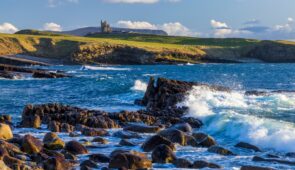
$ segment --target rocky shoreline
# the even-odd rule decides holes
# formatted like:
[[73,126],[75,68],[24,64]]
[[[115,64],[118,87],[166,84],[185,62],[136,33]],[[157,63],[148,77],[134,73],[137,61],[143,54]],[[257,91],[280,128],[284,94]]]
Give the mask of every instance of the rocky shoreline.
[[[205,168],[222,169],[222,166],[210,161],[197,159],[192,162],[176,155],[175,152],[178,147],[187,147],[206,148],[208,152],[224,156],[224,159],[239,156],[235,152],[220,145],[218,141],[209,135],[197,130],[204,126],[202,121],[196,118],[186,116],[187,107],[177,107],[177,104],[182,101],[193,86],[205,86],[213,90],[220,91],[230,91],[230,89],[220,86],[208,85],[200,83],[178,81],[160,78],[157,81],[152,77],[149,82],[147,90],[143,98],[135,101],[138,104],[145,106],[146,109],[135,111],[108,112],[97,110],[92,110],[55,103],[36,105],[27,104],[24,109],[21,118],[21,122],[12,122],[12,118],[8,115],[4,115],[0,116],[0,169],[22,169],[47,170],[90,169],[150,169],[154,167],[154,164],[172,164],[177,168],[187,168],[198,169]],[[118,146],[126,146],[131,148],[135,146],[139,147],[141,151],[136,151],[132,149],[108,148],[113,149],[109,155],[99,153],[91,152],[91,148],[103,147],[107,147],[108,140],[105,138],[109,136],[119,139]],[[274,163],[292,166],[295,166],[295,162],[290,161],[276,155],[269,155],[262,157],[256,154],[251,161],[254,162]],[[24,128],[32,128],[41,130],[44,125],[50,132],[46,133],[41,139],[29,134],[13,134],[13,129]],[[263,149],[248,143],[241,141],[234,146],[236,147],[250,151],[254,153],[264,153]],[[240,170],[272,170],[272,168],[253,166],[250,164],[241,165]],[[66,142],[60,137],[60,133],[67,133],[72,139]],[[75,139],[80,136],[94,137],[91,141],[79,140]],[[142,139],[143,143],[136,143],[131,139]],[[249,95],[259,95],[261,92],[249,92]],[[295,157],[293,153],[287,153],[285,157]],[[120,129],[113,133],[111,129]],[[85,155],[86,159],[81,159],[81,155]],[[148,138],[142,134],[149,134]]]

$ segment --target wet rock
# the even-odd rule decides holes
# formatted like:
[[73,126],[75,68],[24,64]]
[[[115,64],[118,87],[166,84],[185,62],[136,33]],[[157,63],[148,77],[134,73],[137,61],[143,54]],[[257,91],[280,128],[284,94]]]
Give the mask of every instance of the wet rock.
[[8,140],[13,138],[13,134],[11,129],[9,125],[1,123],[0,124],[0,139]]
[[258,156],[254,156],[252,160],[252,161],[259,162],[265,162],[276,163],[289,165],[291,166],[295,166],[295,162],[290,161],[286,160],[275,159],[271,158],[267,159],[269,158],[263,158]]
[[198,146],[205,147],[209,147],[213,146],[217,144],[213,137],[211,137],[211,136],[204,133],[193,133],[192,136],[196,139]]
[[22,150],[23,151],[29,154],[39,153],[43,148],[43,142],[33,136],[29,135],[25,135],[22,140],[21,148]]
[[125,130],[126,131],[118,131],[113,134],[114,138],[115,137],[126,139],[139,138],[140,138],[142,137],[138,134],[137,133]]
[[192,168],[193,164],[189,161],[183,158],[177,158],[179,159],[175,159],[173,162],[173,166],[174,164],[176,168]]
[[186,123],[182,123],[180,124],[176,124],[172,127],[183,132],[188,133],[192,132],[192,126],[191,128],[190,124]]
[[3,170],[10,170],[12,169],[8,167],[4,162],[5,161],[0,160],[0,169]]
[[90,168],[98,168],[98,166],[94,161],[90,160],[87,160],[83,161],[80,165],[81,169]]
[[220,146],[215,146],[217,145],[213,146],[212,145],[209,149],[208,147],[208,152],[216,153],[222,155],[228,156],[232,155],[236,155],[234,153],[229,150],[224,148]]
[[11,121],[12,119],[10,115],[9,115],[4,114],[0,115],[0,123],[2,123],[6,124],[11,125],[12,122]]
[[172,163],[176,158],[175,154],[173,152],[170,147],[164,144],[163,144],[156,146],[157,147],[153,150],[152,155],[152,159],[153,163]]
[[83,145],[76,141],[71,141],[67,143],[66,142],[65,150],[75,155],[83,154],[87,154],[88,152],[88,151]]
[[83,128],[82,132],[81,130],[82,135],[89,136],[104,136],[108,135],[108,132],[106,130],[99,128]]
[[141,153],[135,152],[130,152],[126,151],[128,152],[118,152],[115,154],[113,153],[109,164],[109,168],[113,168],[128,169],[141,169],[152,168],[152,164],[151,160],[148,159],[146,155]]
[[60,123],[56,121],[53,121],[49,122],[49,123],[47,128],[52,132],[61,132]]
[[75,132],[70,132],[69,135],[71,137],[78,137],[79,135],[79,133]]
[[67,123],[62,123],[60,126],[61,133],[62,132],[69,133],[74,131],[75,127]]
[[119,143],[119,145],[124,146],[136,146],[136,144],[132,142],[127,140],[128,139],[122,139]]
[[78,158],[73,154],[64,150],[63,149],[62,154],[63,154],[65,159],[72,160],[77,160]]
[[187,145],[187,140],[186,136],[188,136],[183,132],[174,128],[168,128],[170,129],[166,129],[159,132],[158,135],[159,135],[166,138],[167,139],[174,143],[177,143],[184,146]]
[[135,132],[142,133],[156,133],[161,130],[161,128],[157,126],[149,126],[141,124],[132,124],[130,125],[129,125],[125,127],[124,126],[124,130]]
[[36,115],[23,115],[22,118],[21,126],[23,127],[30,128],[38,128],[36,129],[40,128],[41,124],[41,120],[40,116]]
[[45,149],[46,148],[52,150],[57,150],[62,149],[66,146],[65,145],[64,141],[57,136],[58,135],[52,132],[48,133],[44,136],[44,137],[43,141]]
[[143,143],[141,147],[145,152],[149,152],[153,150],[157,146],[161,144],[164,144],[168,146],[173,150],[175,150],[176,149],[174,143],[173,143],[169,140],[164,137],[157,135],[155,135],[149,138]]
[[95,162],[102,163],[108,163],[110,161],[110,157],[107,156],[103,154],[93,154],[89,156],[89,159]]
[[94,142],[102,144],[107,144],[108,142],[108,140],[100,137],[96,137],[91,141]]
[[196,118],[190,117],[183,117],[182,119],[181,117],[181,122],[187,123],[193,128],[199,128],[203,125],[202,121]]
[[266,157],[271,158],[280,158],[280,156],[272,154],[266,154]]
[[6,165],[12,169],[28,169],[26,170],[32,169],[31,167],[27,166],[26,166],[25,162],[20,160],[7,155],[3,157],[3,160]]
[[61,159],[53,157],[50,157],[52,158],[47,159],[43,162],[43,166],[44,170],[70,170],[72,166],[71,165],[71,164]]
[[272,168],[263,167],[253,166],[243,166],[239,169],[242,170],[276,170]]
[[192,167],[195,168],[199,169],[206,168],[210,168],[221,169],[222,167],[216,164],[207,162],[205,161],[197,160],[199,161],[196,161],[194,162]]
[[258,147],[248,143],[243,142],[240,142],[234,146],[237,147],[247,149],[252,150],[256,152],[261,152],[261,151]]

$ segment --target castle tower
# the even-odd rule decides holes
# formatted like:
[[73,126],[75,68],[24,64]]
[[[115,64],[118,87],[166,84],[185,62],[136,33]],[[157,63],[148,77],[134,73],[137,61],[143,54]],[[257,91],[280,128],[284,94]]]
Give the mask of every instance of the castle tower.
[[105,21],[101,20],[101,33],[111,33],[112,31],[111,27],[110,26],[107,22],[108,21]]

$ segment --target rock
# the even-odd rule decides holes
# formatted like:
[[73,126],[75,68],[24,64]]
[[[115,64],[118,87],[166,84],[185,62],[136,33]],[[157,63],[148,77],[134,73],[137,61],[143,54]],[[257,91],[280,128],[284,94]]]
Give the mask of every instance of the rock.
[[276,170],[272,168],[263,167],[253,166],[243,166],[239,169],[242,170]]
[[138,134],[137,133],[125,130],[126,131],[118,131],[113,134],[114,138],[115,137],[126,139],[139,138],[140,138],[142,137]]
[[260,157],[258,156],[254,156],[252,160],[252,161],[259,162],[265,162],[274,163],[285,164],[291,166],[295,166],[295,162],[286,160],[275,159],[269,158],[270,159]]
[[43,141],[45,149],[46,148],[52,150],[57,150],[62,149],[66,146],[65,145],[64,141],[57,136],[58,135],[52,132],[48,133],[44,136],[44,137]]
[[208,152],[216,153],[222,155],[228,156],[232,155],[236,155],[234,153],[229,150],[226,149],[220,146],[213,145],[215,146],[210,146],[212,147],[208,148]]
[[13,123],[11,121],[12,119],[10,115],[9,115],[4,114],[0,115],[0,123],[11,125]]
[[266,154],[266,157],[271,158],[280,158],[280,156],[272,154]]
[[186,136],[188,136],[183,132],[179,130],[173,128],[169,128],[159,132],[158,135],[159,135],[163,137],[164,137],[174,143],[177,143],[184,146],[187,145],[187,140]]
[[176,124],[172,127],[183,132],[188,133],[192,132],[192,126],[191,128],[190,124],[186,123],[182,123],[180,124]]
[[79,133],[75,132],[70,132],[69,135],[71,137],[76,137],[80,136]]
[[205,161],[201,161],[199,160],[194,162],[192,167],[195,168],[199,169],[206,168],[210,168],[221,169],[222,167],[218,165],[213,163],[209,163]]
[[261,152],[261,151],[258,147],[248,143],[243,142],[240,142],[234,146],[237,147],[247,149],[252,150],[256,152]]
[[172,163],[176,158],[175,154],[173,152],[170,147],[164,144],[163,144],[156,146],[157,147],[153,150],[152,155],[152,159],[153,163]]
[[75,127],[67,123],[62,123],[60,126],[61,132],[69,133],[74,131]]
[[22,140],[21,148],[22,150],[23,151],[29,154],[39,153],[43,148],[43,142],[33,136],[29,135],[25,135]]
[[73,154],[66,151],[62,151],[63,154],[65,159],[72,160],[77,160],[78,158]]
[[47,128],[52,132],[61,132],[60,123],[56,121],[53,121],[49,122],[49,123]]
[[0,160],[0,169],[3,170],[12,170],[3,162],[5,161]]
[[94,168],[98,168],[98,166],[94,161],[90,160],[87,160],[83,161],[80,165],[81,169],[86,168],[84,167]]
[[96,142],[102,144],[107,144],[108,142],[108,140],[100,137],[97,137],[93,139],[92,142]]
[[41,124],[41,120],[40,116],[36,115],[23,115],[22,118],[23,118],[21,124],[22,127],[31,128],[38,128],[36,129],[40,128]]
[[24,169],[28,170],[33,168],[30,168],[32,167],[26,166],[25,162],[20,160],[7,155],[3,157],[3,160],[6,165],[12,169]]
[[135,146],[137,145],[131,142],[126,139],[122,139],[119,143],[119,145],[124,146]]
[[193,164],[189,161],[183,158],[177,158],[179,159],[175,159],[173,162],[173,166],[174,164],[176,168],[192,168]]
[[76,141],[71,141],[67,143],[66,142],[65,150],[75,155],[83,154],[87,154],[88,152],[88,151],[83,145]]
[[134,132],[145,133],[156,133],[161,130],[161,128],[157,126],[151,126],[136,124],[133,124],[129,125],[123,128],[125,130]]
[[211,136],[204,133],[193,133],[192,136],[196,139],[198,146],[205,147],[209,147],[213,146],[217,144],[213,137],[211,137]]
[[0,124],[0,139],[8,140],[13,138],[13,134],[9,125],[1,123]]
[[50,157],[52,158],[47,159],[43,162],[43,166],[44,170],[70,170],[72,166],[71,165],[71,164],[61,159],[53,157]]
[[108,132],[106,130],[99,128],[83,128],[82,132],[81,130],[82,134],[82,135],[89,136],[104,136],[108,135]]
[[147,158],[144,154],[140,153],[124,152],[118,152],[120,153],[112,154],[111,159],[109,164],[109,168],[113,168],[128,169],[143,169],[152,168],[152,162],[149,160]]
[[89,159],[95,162],[102,163],[109,163],[110,159],[111,158],[103,154],[93,154],[89,156]]
[[192,117],[183,117],[182,119],[181,117],[181,122],[187,123],[193,128],[199,128],[203,125],[202,121],[196,118]]
[[149,138],[143,143],[141,147],[144,150],[142,151],[148,152],[152,151],[157,146],[161,144],[164,144],[168,146],[173,150],[175,150],[176,149],[174,144],[169,140],[163,137],[158,135],[155,135]]

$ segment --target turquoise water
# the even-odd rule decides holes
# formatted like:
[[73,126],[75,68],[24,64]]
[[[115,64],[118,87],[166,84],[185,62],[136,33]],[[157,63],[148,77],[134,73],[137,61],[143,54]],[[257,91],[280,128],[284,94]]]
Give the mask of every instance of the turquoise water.
[[[103,67],[95,66],[65,66],[43,67],[42,68],[54,70],[62,70],[74,76],[73,78],[55,79],[35,79],[28,77],[18,80],[0,80],[0,113],[12,114],[18,121],[24,106],[29,103],[35,104],[40,103],[58,102],[93,109],[101,109],[109,111],[136,110],[141,107],[134,105],[134,100],[143,96],[148,81],[150,76],[216,84],[229,87],[234,90],[230,93],[213,91],[202,87],[195,87],[179,105],[189,106],[189,115],[200,118],[206,123],[201,130],[215,137],[219,143],[238,153],[242,156],[225,159],[221,156],[211,154],[200,148],[178,147],[177,155],[191,159],[200,159],[211,160],[220,164],[229,169],[233,169],[251,160],[253,153],[240,151],[233,147],[235,143],[242,141],[249,142],[258,146],[264,150],[263,154],[269,153],[283,155],[287,152],[295,152],[295,92],[271,93],[264,96],[247,96],[243,94],[247,90],[263,90],[267,91],[278,90],[285,90],[290,91],[295,90],[295,64],[204,64],[200,65],[168,65],[146,66],[107,66]],[[273,164],[272,166],[281,169],[293,169],[287,166]],[[109,138],[113,143],[117,143],[117,139]],[[64,139],[68,139],[67,134],[63,134]],[[99,151],[109,153],[109,149]]]

